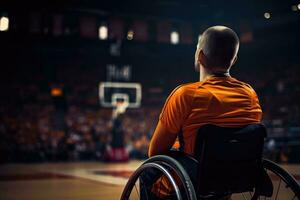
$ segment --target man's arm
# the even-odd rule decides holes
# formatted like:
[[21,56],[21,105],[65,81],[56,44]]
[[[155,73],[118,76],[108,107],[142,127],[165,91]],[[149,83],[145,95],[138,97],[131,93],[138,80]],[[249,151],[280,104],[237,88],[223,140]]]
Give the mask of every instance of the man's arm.
[[165,128],[163,124],[159,121],[156,128],[149,145],[148,156],[151,157],[155,155],[164,154],[166,154],[172,147],[175,142],[177,135],[178,134],[171,133]]
[[183,122],[190,112],[193,99],[194,89],[190,90],[189,88],[180,86],[173,90],[173,91],[169,96],[164,106],[160,115],[159,121],[156,128],[151,140],[148,153],[149,157],[160,154],[166,154],[171,149],[175,142],[178,134],[181,130]]

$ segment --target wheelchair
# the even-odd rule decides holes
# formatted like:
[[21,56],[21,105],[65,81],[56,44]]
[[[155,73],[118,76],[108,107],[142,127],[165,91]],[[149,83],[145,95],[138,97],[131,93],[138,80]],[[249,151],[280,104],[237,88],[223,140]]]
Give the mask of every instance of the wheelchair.
[[196,200],[252,200],[265,199],[300,200],[300,186],[293,176],[284,169],[272,161],[262,158],[264,141],[267,135],[265,127],[261,124],[254,124],[239,128],[226,128],[213,125],[206,125],[200,128],[197,135],[196,144],[196,149],[193,157],[186,154],[180,151],[172,151],[167,155],[160,155],[152,157],[147,160],[135,171],[126,184],[121,196],[121,200],[140,199],[144,200],[161,199]]

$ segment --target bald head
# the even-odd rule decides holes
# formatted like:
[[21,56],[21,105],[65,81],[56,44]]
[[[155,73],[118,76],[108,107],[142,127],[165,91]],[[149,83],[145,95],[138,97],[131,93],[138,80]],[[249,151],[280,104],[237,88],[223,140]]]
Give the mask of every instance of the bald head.
[[202,52],[206,59],[206,67],[213,69],[221,69],[228,70],[233,64],[236,58],[239,47],[239,39],[236,33],[231,29],[227,27],[223,26],[213,26],[204,31],[200,39],[199,38],[197,49],[198,53]]

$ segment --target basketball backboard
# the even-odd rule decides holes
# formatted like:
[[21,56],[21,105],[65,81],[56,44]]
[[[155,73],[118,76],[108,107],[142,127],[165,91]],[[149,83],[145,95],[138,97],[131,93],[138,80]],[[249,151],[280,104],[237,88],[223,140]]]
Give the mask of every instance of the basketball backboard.
[[142,88],[140,83],[117,82],[101,82],[99,85],[99,94],[100,102],[101,106],[106,107],[116,107],[117,103],[119,102],[123,102],[127,104],[128,104],[128,108],[136,108],[140,107],[141,103],[142,95]]

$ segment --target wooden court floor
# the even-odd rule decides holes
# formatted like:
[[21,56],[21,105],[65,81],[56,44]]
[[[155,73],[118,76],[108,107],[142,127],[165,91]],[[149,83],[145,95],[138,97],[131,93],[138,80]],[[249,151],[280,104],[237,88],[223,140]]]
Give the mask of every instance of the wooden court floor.
[[96,162],[86,163],[78,163],[36,164],[18,164],[0,165],[0,199],[3,200],[83,200],[97,200],[106,199],[108,200],[119,199],[120,195],[128,177],[138,166],[141,163],[137,161],[130,161],[132,162],[117,164],[109,164]]
[[[0,199],[3,200],[86,200],[99,200],[103,199],[108,200],[118,199],[127,180],[130,175],[141,163],[140,161],[132,161],[127,163],[111,164],[97,162],[81,163],[69,163],[17,164],[10,164],[0,165]],[[300,174],[300,165],[284,165],[283,167],[293,174],[299,176]]]

